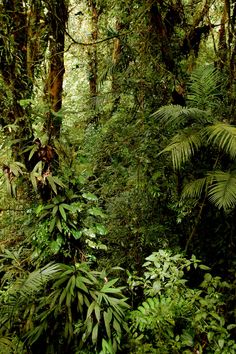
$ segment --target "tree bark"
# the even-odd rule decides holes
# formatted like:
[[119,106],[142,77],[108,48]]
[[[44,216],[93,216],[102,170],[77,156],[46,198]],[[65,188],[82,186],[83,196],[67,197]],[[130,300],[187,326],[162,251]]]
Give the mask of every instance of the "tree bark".
[[65,30],[68,18],[68,6],[66,0],[51,0],[46,3],[48,11],[49,41],[49,50],[50,54],[49,63],[49,69],[48,76],[45,88],[45,92],[46,100],[49,106],[49,111],[46,118],[45,129],[48,133],[49,141],[54,138],[58,138],[60,134],[62,119],[57,113],[61,110],[62,104],[63,82],[63,78],[65,70],[64,63],[65,32]]
[[10,134],[12,139],[17,139],[17,142],[13,144],[13,154],[15,159],[19,161],[26,162],[27,156],[22,154],[23,147],[32,137],[32,128],[28,116],[27,108],[24,108],[21,104],[21,100],[29,99],[32,94],[32,80],[29,78],[27,68],[27,25],[27,10],[24,1],[16,0],[5,0],[2,4],[1,9],[2,16],[1,16],[0,45],[2,50],[0,60],[0,70],[4,83],[11,94],[11,103],[5,116],[3,117],[4,125],[13,124],[18,126],[17,134],[12,130]]
[[[98,91],[97,93],[98,67],[98,63],[97,46],[95,43],[94,45],[88,48],[89,64],[89,84],[90,90],[91,108],[95,113],[95,118],[93,119],[97,120],[98,118],[96,113],[97,107],[97,97]],[[92,18],[91,16],[92,28],[92,32],[91,36],[92,38],[92,42],[97,42],[98,38],[98,23],[101,12],[97,7],[96,2],[95,0],[89,0],[88,4],[91,10]]]

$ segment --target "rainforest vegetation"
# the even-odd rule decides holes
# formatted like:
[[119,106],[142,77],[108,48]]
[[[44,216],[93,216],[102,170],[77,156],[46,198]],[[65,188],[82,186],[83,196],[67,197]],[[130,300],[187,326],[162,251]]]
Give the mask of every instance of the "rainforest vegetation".
[[0,0],[0,354],[59,354],[63,353],[78,354],[231,354],[236,353],[236,68],[236,1],[231,0]]

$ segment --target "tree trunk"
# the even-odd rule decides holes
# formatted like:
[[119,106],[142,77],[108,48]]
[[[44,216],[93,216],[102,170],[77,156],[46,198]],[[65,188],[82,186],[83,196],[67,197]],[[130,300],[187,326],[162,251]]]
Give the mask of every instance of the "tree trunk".
[[[98,69],[98,65],[97,46],[95,43],[93,46],[88,48],[89,64],[89,82],[90,92],[91,108],[94,113],[94,118],[92,119],[98,121],[97,110],[97,93],[98,95],[97,89]],[[101,12],[97,7],[96,2],[95,0],[89,0],[88,4],[91,10],[92,16],[91,20],[92,24],[92,31],[91,38],[92,36],[92,41],[95,42],[98,40],[98,23]]]
[[32,79],[29,78],[27,68],[27,10],[24,1],[14,0],[5,0],[1,6],[1,21],[2,27],[0,31],[0,44],[1,48],[0,67],[0,72],[7,89],[11,94],[11,103],[4,117],[3,116],[4,125],[13,124],[17,126],[17,134],[12,130],[10,135],[13,140],[17,138],[17,142],[13,144],[13,154],[15,159],[19,161],[25,162],[26,156],[21,155],[24,145],[32,138],[32,129],[31,124],[28,118],[27,108],[24,108],[20,101],[31,98],[32,92]]
[[49,63],[49,70],[45,90],[46,99],[49,106],[49,111],[46,118],[45,129],[49,137],[49,141],[54,138],[58,138],[60,135],[60,131],[62,120],[61,116],[57,113],[61,110],[62,104],[63,82],[64,71],[65,73],[64,62],[65,31],[68,18],[68,6],[66,0],[51,0],[46,3],[48,11],[49,41],[49,50],[50,54]]

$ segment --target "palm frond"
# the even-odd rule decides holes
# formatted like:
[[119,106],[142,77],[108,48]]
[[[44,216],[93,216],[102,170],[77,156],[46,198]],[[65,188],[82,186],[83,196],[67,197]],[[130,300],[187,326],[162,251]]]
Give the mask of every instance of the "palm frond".
[[165,152],[171,152],[173,167],[176,170],[180,169],[181,165],[188,161],[200,147],[202,144],[201,136],[199,132],[192,129],[186,129],[184,130],[173,137],[171,143],[163,150],[159,153],[161,154]]
[[215,105],[217,97],[219,94],[219,89],[221,85],[219,78],[220,78],[220,74],[213,66],[207,66],[203,68],[201,67],[195,70],[192,74],[190,80],[189,90],[190,92],[188,96],[188,101],[196,107],[203,109],[210,108]]
[[22,279],[17,282],[16,287],[19,291],[21,295],[26,296],[30,295],[34,292],[36,292],[40,290],[47,282],[55,276],[55,273],[59,272],[61,269],[59,264],[52,263],[48,263],[44,268],[38,269],[29,274],[29,275],[26,279],[22,280]]
[[14,345],[11,338],[6,336],[1,336],[0,339],[0,349],[2,348],[3,351],[3,347],[6,351],[6,353],[11,353],[13,352],[15,348],[14,349]]
[[209,178],[210,177],[206,176],[205,177],[197,179],[191,182],[190,182],[186,185],[185,186],[182,192],[181,198],[184,199],[192,198],[195,199],[199,199],[201,196],[204,190],[206,190],[209,183]]
[[236,156],[236,127],[225,123],[220,122],[215,124],[211,125],[206,128],[205,129],[205,134],[208,135],[208,141],[219,147],[222,150],[230,155],[230,157],[234,159]]
[[236,204],[236,171],[230,172],[217,171],[212,174],[213,179],[213,183],[209,190],[209,200],[220,209],[221,207],[225,210],[227,210],[233,208]]
[[165,127],[172,127],[177,128],[182,126],[188,123],[188,122],[200,124],[203,124],[212,122],[213,120],[207,111],[204,111],[197,108],[189,108],[183,107],[179,105],[167,105],[162,107],[152,114],[151,116],[158,119]]

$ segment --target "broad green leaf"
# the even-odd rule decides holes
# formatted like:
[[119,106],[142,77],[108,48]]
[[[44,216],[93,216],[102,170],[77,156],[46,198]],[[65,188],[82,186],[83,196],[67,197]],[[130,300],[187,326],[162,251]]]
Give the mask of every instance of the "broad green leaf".
[[116,319],[114,319],[113,322],[113,327],[116,331],[118,335],[121,335],[121,329],[120,325]]
[[61,247],[60,243],[59,245],[58,243],[55,239],[54,241],[50,242],[50,248],[53,253],[56,254],[58,253]]
[[107,235],[108,232],[106,228],[103,224],[96,224],[96,230],[99,235]]
[[74,295],[75,288],[76,278],[74,274],[73,274],[71,278],[70,292],[73,297]]
[[84,311],[83,310],[83,306],[84,302],[83,295],[82,296],[81,292],[77,292],[78,302],[78,307],[80,312]]
[[64,183],[56,176],[53,176],[54,183],[58,185],[63,188],[65,188],[66,187]]
[[113,279],[105,283],[102,288],[101,291],[105,291],[114,285],[119,279],[118,278],[114,278],[116,279]]
[[103,218],[105,217],[105,215],[101,209],[97,207],[93,207],[93,208],[88,209],[88,212],[90,215],[99,216]]
[[96,236],[96,235],[93,230],[89,229],[86,229],[86,228],[82,230],[83,234],[86,236],[91,238],[95,238]]
[[98,200],[97,196],[93,194],[88,192],[89,193],[83,193],[82,196],[86,199],[90,201],[97,201]]
[[56,225],[59,231],[62,232],[62,227],[61,222],[59,218],[57,218],[57,220]]
[[207,333],[207,337],[209,342],[211,342],[215,335],[215,333],[211,331]]
[[52,213],[53,217],[55,217],[58,211],[58,206],[57,205],[53,207]]
[[224,346],[224,342],[225,343],[224,339],[219,339],[218,342],[218,344],[221,350]]
[[38,146],[36,145],[34,145],[30,152],[30,153],[28,158],[29,162],[38,149]]
[[96,303],[94,300],[90,305],[87,311],[86,319],[89,318],[94,310]]
[[89,279],[82,276],[77,277],[83,282],[91,285],[95,282],[93,281],[92,281]]
[[30,179],[34,190],[37,191],[37,180],[34,172],[31,172],[30,175]]
[[231,330],[236,328],[236,324],[231,324],[227,326],[227,330]]
[[96,344],[98,337],[98,328],[99,324],[97,323],[94,327],[92,333],[92,341],[94,345]]
[[199,267],[200,269],[205,270],[210,270],[210,267],[206,266],[202,264],[200,264]]
[[20,106],[24,108],[27,107],[32,103],[34,103],[33,99],[22,99],[17,102],[21,105]]
[[61,294],[59,301],[59,305],[61,306],[63,302],[66,297],[67,293],[67,288],[64,288]]
[[66,222],[67,218],[67,217],[64,209],[61,203],[59,206],[59,210],[62,217]]
[[72,296],[70,292],[71,291],[67,291],[66,298],[66,305],[68,308],[71,307],[71,302]]
[[100,321],[101,314],[101,310],[100,306],[96,303],[94,310],[95,310],[95,315],[98,322]]
[[93,322],[91,318],[88,318],[85,323],[86,323],[86,326],[85,339],[89,336],[92,331],[93,327]]
[[63,208],[73,212],[73,207],[70,205],[63,203],[61,205]]
[[103,316],[106,330],[108,338],[111,338],[111,333],[110,324],[112,317],[110,314],[104,311]]
[[88,290],[85,284],[81,281],[79,277],[77,277],[76,280],[76,287],[82,290],[87,293],[88,293]]
[[34,166],[33,171],[34,172],[38,172],[41,177],[42,174],[42,167],[43,169],[42,165],[42,161],[40,161]]
[[80,239],[83,234],[82,231],[71,230],[71,232],[73,236],[76,240]]
[[56,185],[54,181],[54,177],[53,177],[50,175],[48,175],[47,178],[48,182],[52,189],[55,194],[57,194],[57,189]]
[[49,231],[51,234],[54,229],[57,219],[55,216],[50,222],[50,226]]

